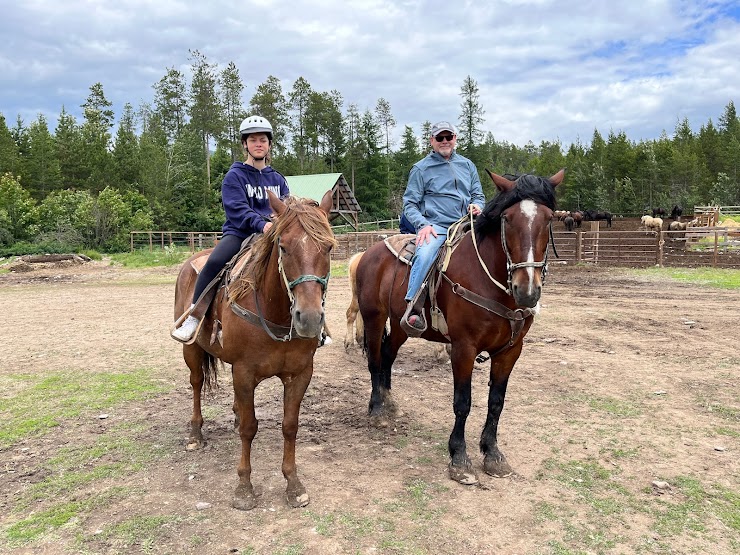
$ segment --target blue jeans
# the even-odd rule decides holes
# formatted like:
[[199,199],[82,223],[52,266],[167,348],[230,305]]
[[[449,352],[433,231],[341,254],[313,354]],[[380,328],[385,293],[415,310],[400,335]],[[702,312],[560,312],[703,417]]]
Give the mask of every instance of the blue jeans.
[[435,260],[439,250],[446,239],[447,229],[435,224],[432,226],[438,235],[435,239],[431,234],[429,243],[423,243],[417,246],[412,261],[412,266],[410,274],[408,288],[405,300],[411,301],[420,288],[424,279]]

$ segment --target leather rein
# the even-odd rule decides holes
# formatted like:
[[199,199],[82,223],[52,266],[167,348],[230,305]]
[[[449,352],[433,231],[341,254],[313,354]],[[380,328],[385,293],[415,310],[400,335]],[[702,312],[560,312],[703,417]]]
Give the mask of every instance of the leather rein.
[[[511,329],[511,335],[508,343],[495,351],[488,354],[492,357],[506,350],[514,345],[527,319],[537,312],[531,308],[521,308],[511,309],[495,300],[481,296],[452,281],[446,274],[445,268],[440,272],[442,276],[450,285],[453,293],[469,302],[505,319],[509,322]],[[555,246],[552,225],[550,220],[548,247],[545,252],[544,260],[540,261],[513,263],[506,239],[505,226],[507,220],[505,215],[501,215],[501,239],[502,247],[507,259],[507,286],[505,287],[492,276],[478,249],[472,213],[470,217],[471,222],[470,233],[479,263],[491,281],[509,296],[511,296],[511,281],[515,270],[522,268],[531,268],[540,269],[543,286],[548,270],[548,255],[549,245],[552,244],[554,255],[559,258]]]

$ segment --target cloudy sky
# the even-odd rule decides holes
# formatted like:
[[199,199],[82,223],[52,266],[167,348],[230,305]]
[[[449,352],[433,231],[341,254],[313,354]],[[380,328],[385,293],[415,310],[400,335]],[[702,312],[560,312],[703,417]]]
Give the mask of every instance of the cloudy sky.
[[346,102],[371,111],[381,96],[390,103],[400,136],[404,125],[411,125],[417,134],[423,120],[459,119],[463,79],[470,75],[478,84],[485,115],[484,130],[493,132],[495,139],[523,146],[528,141],[590,142],[593,132],[625,131],[631,140],[657,138],[664,129],[671,135],[678,120],[686,117],[695,131],[711,117],[715,124],[729,101],[740,103],[740,2],[736,0],[626,0],[612,1],[534,0],[444,1],[422,0],[209,1],[171,0],[63,0],[3,0],[0,21],[0,110],[11,127],[19,114],[27,125],[43,112],[54,129],[61,106],[81,119],[81,106],[94,83],[100,82],[118,117],[126,101],[138,106],[153,99],[153,86],[171,66],[189,72],[189,49],[197,50],[222,68],[233,60],[245,84],[244,99],[246,106],[256,87],[272,74],[281,80],[285,93],[301,75],[318,91],[340,90]]

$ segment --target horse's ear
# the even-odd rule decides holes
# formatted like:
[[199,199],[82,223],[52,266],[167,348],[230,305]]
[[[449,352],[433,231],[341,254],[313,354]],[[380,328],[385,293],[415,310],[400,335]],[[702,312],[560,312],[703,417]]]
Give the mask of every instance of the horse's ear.
[[283,201],[282,202],[278,196],[268,189],[267,192],[271,207],[275,214],[279,216],[285,211],[286,207],[285,203]]
[[505,178],[486,169],[486,171],[493,181],[499,191],[504,192],[511,190],[515,187],[515,183]]
[[319,206],[327,215],[327,218],[330,213],[333,206],[333,195],[332,190],[328,190],[323,196]]
[[554,187],[555,187],[561,183],[564,177],[565,168],[564,170],[564,168],[557,172],[556,174],[549,178],[549,180],[553,186]]

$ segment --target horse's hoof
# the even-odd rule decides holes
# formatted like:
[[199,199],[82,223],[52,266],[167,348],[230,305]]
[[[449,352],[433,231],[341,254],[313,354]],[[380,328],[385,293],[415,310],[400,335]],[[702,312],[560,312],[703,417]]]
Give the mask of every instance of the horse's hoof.
[[250,510],[256,507],[257,501],[253,491],[245,486],[240,485],[236,489],[232,503],[233,507],[239,510]]
[[308,505],[310,500],[308,494],[304,492],[303,494],[297,496],[295,495],[286,493],[286,500],[288,505],[292,508],[299,508],[304,507]]
[[376,428],[385,429],[390,427],[391,423],[387,416],[384,414],[371,415],[370,416],[370,425]]
[[188,444],[186,446],[186,450],[189,451],[193,451],[201,449],[205,447],[207,443],[203,440],[189,440]]
[[511,466],[504,459],[496,461],[494,460],[484,460],[484,464],[483,466],[485,473],[494,477],[505,478],[514,475],[514,471]]
[[470,467],[464,468],[456,467],[450,464],[449,467],[449,475],[452,480],[464,485],[475,485],[479,483],[476,473]]

